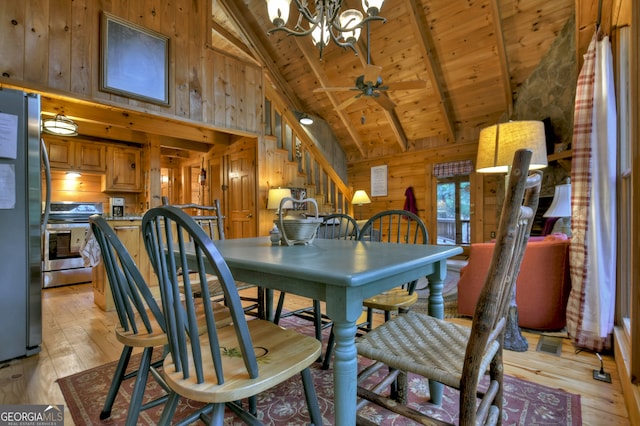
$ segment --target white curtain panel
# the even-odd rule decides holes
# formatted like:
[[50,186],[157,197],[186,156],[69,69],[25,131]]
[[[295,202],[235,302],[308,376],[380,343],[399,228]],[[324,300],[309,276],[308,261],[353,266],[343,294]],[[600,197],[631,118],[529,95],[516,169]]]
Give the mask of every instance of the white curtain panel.
[[574,119],[572,174],[572,237],[570,253],[572,288],[567,307],[567,331],[576,345],[596,351],[610,348],[615,305],[616,267],[616,163],[617,141],[615,91],[613,79],[613,64],[610,40],[606,36],[600,41],[595,33],[584,59],[584,64],[579,76],[576,95]]

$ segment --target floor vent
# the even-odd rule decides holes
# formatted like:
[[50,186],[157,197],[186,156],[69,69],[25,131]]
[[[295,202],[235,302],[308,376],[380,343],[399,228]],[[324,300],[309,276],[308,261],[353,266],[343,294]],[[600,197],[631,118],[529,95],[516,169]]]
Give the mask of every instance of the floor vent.
[[562,352],[562,347],[563,339],[559,337],[545,336],[541,335],[537,344],[536,351],[541,352],[548,353],[553,355],[560,356]]

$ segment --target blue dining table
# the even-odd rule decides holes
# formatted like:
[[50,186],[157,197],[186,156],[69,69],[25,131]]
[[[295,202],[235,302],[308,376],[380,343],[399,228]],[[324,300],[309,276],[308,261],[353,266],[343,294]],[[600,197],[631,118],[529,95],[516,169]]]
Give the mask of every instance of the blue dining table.
[[[429,287],[428,313],[441,319],[444,314],[444,303],[442,295],[443,282],[447,271],[446,260],[462,252],[462,248],[457,246],[414,245],[327,239],[316,239],[307,245],[272,245],[268,236],[255,238],[229,239],[214,242],[228,265],[235,279],[260,286],[272,294],[272,290],[278,290],[326,302],[326,313],[334,323],[335,345],[333,362],[335,425],[356,425],[357,377],[356,322],[361,315],[363,300],[402,284],[427,276]],[[441,404],[442,384],[429,382],[431,402]],[[270,296],[267,304],[273,303]]]

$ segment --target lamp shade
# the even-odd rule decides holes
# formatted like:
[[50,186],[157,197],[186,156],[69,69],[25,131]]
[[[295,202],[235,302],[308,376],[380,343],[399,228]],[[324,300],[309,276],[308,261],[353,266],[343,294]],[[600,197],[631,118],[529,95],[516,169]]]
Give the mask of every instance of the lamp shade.
[[520,149],[530,149],[533,153],[530,166],[530,170],[543,168],[547,166],[547,158],[544,125],[542,121],[511,121],[490,126],[481,130],[479,140],[476,167],[476,171],[482,173],[507,173],[509,167],[512,163],[515,152]]
[[352,205],[357,205],[368,204],[372,202],[367,194],[366,191],[362,190],[357,190],[354,195],[352,199]]
[[571,216],[571,184],[562,184],[556,186],[554,196],[551,205],[547,211],[543,215],[543,217],[558,217],[562,218]]
[[[280,203],[283,198],[292,197],[291,189],[287,188],[275,188],[270,190],[269,188],[267,205],[267,209],[274,210],[278,210],[280,207]],[[283,209],[289,209],[293,208],[293,204],[291,201],[287,201],[283,206]]]

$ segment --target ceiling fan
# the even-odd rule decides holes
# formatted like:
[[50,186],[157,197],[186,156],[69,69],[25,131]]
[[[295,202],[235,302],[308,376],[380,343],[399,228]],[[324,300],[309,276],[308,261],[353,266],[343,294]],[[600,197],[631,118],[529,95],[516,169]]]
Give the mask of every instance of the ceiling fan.
[[355,87],[324,87],[314,89],[314,92],[359,91],[354,97],[350,98],[338,105],[338,109],[343,109],[361,97],[371,97],[383,107],[388,110],[395,108],[395,104],[384,92],[391,90],[407,90],[426,89],[426,81],[418,80],[390,83],[384,84],[380,74],[382,67],[366,63],[364,73],[356,78],[355,83]]

